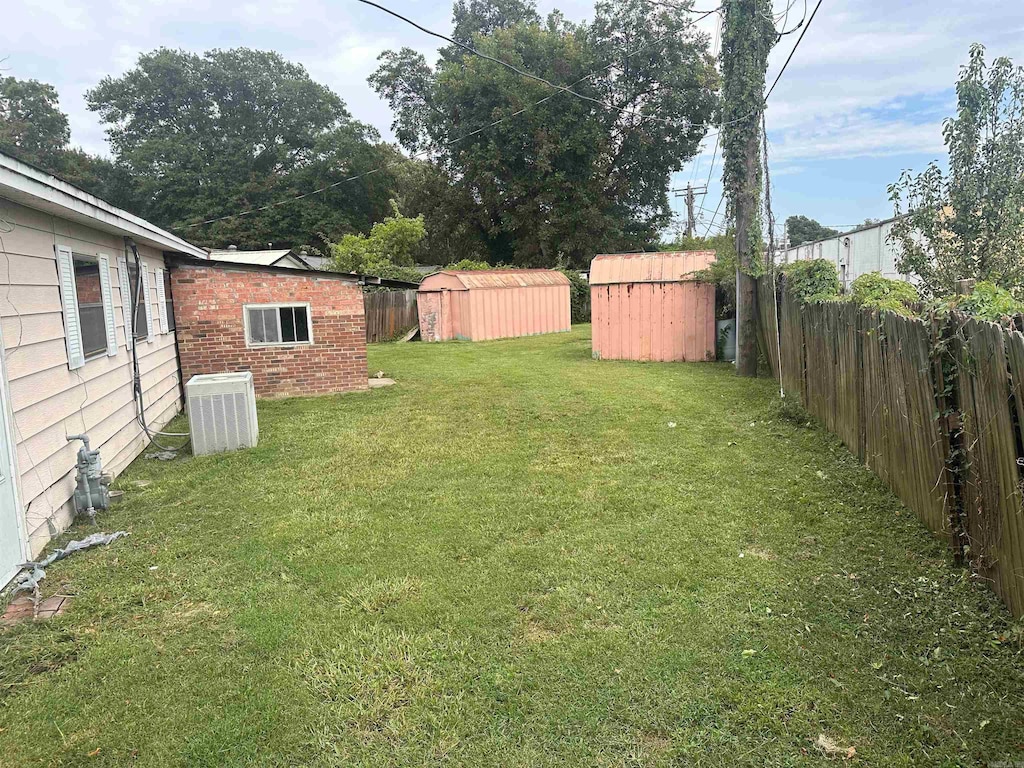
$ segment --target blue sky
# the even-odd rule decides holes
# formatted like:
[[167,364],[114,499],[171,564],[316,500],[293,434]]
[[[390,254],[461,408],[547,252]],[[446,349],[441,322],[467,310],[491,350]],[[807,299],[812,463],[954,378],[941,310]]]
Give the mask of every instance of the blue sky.
[[[767,112],[775,212],[780,222],[787,215],[804,214],[830,225],[851,225],[892,214],[885,187],[905,168],[922,169],[929,160],[944,158],[940,124],[954,109],[953,83],[973,41],[986,45],[990,56],[1005,55],[1024,65],[1024,2],[1019,0],[825,0],[769,103]],[[245,0],[239,4],[203,0],[167,0],[153,4],[121,0],[49,0],[45,3],[8,0],[0,33],[0,51],[8,75],[53,83],[71,120],[72,142],[94,152],[107,152],[102,126],[85,108],[83,94],[105,75],[125,72],[140,53],[163,45],[196,51],[237,46],[272,49],[305,66],[313,77],[343,96],[355,118],[373,124],[389,139],[391,113],[365,82],[381,51],[407,45],[434,59],[437,41],[355,0]],[[436,30],[451,30],[449,1],[390,0],[389,6]],[[683,186],[691,179],[702,185],[708,177],[713,138],[700,156],[673,177],[673,186]],[[541,0],[542,13],[556,7],[577,21],[592,16],[593,0]],[[720,198],[720,157],[711,171],[710,191],[702,200],[702,232]],[[798,34],[785,37],[771,56],[768,79],[773,81]],[[717,39],[716,16],[701,23],[714,45]],[[796,0],[790,11],[790,25],[803,15],[803,0]],[[775,0],[777,11],[783,11],[790,0]]]

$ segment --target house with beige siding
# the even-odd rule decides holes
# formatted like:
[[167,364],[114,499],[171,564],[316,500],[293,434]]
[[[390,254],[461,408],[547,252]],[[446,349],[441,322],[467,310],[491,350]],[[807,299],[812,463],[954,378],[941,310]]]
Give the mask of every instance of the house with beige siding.
[[[75,462],[79,445],[66,437],[85,432],[100,451],[105,471],[117,475],[151,442],[142,423],[158,430],[182,409],[181,384],[165,253],[207,258],[206,251],[35,168],[0,153],[0,462],[0,586],[10,581],[20,563],[38,554],[48,541],[68,526],[74,515]],[[133,351],[138,363],[140,397],[135,397]],[[134,306],[135,334],[131,332]]]

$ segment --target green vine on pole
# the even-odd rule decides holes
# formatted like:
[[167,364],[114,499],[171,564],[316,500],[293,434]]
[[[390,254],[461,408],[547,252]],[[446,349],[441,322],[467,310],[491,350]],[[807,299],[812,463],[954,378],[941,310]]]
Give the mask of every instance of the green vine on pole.
[[727,218],[746,231],[746,237],[738,236],[737,243],[746,246],[738,253],[740,270],[755,277],[763,271],[760,201],[763,177],[760,144],[760,132],[768,54],[779,38],[772,17],[771,0],[724,0],[722,4],[723,18],[720,59],[722,72],[721,135],[724,193],[728,203]]

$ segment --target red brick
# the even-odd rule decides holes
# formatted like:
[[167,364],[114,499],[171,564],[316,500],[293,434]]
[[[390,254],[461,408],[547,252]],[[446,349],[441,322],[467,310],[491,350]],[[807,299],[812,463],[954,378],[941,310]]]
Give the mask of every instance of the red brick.
[[[367,388],[365,329],[362,292],[357,284],[334,278],[325,278],[301,272],[291,275],[188,264],[171,266],[171,286],[182,372],[185,382],[193,375],[242,370],[252,370],[257,394],[266,397],[318,394]],[[244,304],[267,304],[308,302],[310,306],[314,344],[301,346],[247,348],[244,337],[243,308]]]

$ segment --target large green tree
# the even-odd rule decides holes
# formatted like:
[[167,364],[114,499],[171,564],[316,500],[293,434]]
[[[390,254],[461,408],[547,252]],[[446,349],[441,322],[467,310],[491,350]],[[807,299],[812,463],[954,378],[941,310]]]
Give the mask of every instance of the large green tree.
[[455,38],[487,54],[574,90],[602,104],[559,91],[452,46],[445,50],[434,67],[412,49],[385,52],[370,82],[395,111],[394,128],[401,145],[414,152],[427,151],[453,191],[445,198],[474,237],[489,262],[552,266],[558,263],[587,264],[595,251],[634,248],[652,242],[671,217],[667,197],[668,177],[694,155],[716,105],[717,74],[707,51],[707,37],[694,29],[684,1],[676,8],[653,7],[645,0],[599,1],[592,23],[571,24],[555,11],[541,24],[532,3],[508,0],[493,5],[469,1],[455,4]]
[[949,156],[948,175],[934,161],[917,177],[907,172],[889,188],[897,216],[906,214],[894,223],[892,236],[901,249],[900,271],[917,275],[927,296],[952,295],[957,279],[972,278],[990,282],[1014,292],[1018,299],[1024,298],[1024,68],[1014,66],[1008,58],[998,58],[987,66],[982,45],[974,45],[957,84],[957,115],[945,122],[943,132]]
[[790,246],[796,246],[804,243],[811,242],[837,236],[839,231],[822,225],[817,221],[802,215],[797,215],[786,218],[785,229]]
[[57,91],[51,85],[32,80],[22,80],[12,77],[0,78],[0,150],[22,161],[30,163],[115,205],[136,211],[132,180],[125,170],[109,160],[70,146],[70,131],[68,117],[60,108]]
[[70,131],[67,115],[60,109],[56,90],[51,85],[32,80],[20,80],[14,77],[0,78],[0,150],[27,162],[49,169],[56,165],[67,148],[70,140]]
[[[200,243],[214,245],[265,246],[269,242],[285,245],[333,241],[347,232],[366,229],[387,214],[392,182],[388,173],[375,173],[357,181],[337,184],[347,177],[371,170],[395,156],[373,129],[352,119],[340,97],[311,79],[303,67],[286,61],[276,53],[241,48],[196,54],[163,48],[140,56],[135,67],[119,78],[107,77],[86,94],[88,106],[103,118],[115,157],[134,177],[143,215]],[[266,210],[197,227],[188,225],[266,206]],[[281,205],[275,203],[335,184],[325,192]]]

